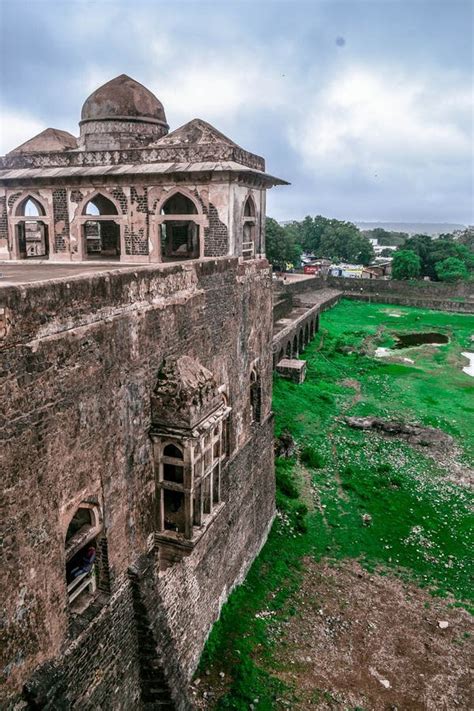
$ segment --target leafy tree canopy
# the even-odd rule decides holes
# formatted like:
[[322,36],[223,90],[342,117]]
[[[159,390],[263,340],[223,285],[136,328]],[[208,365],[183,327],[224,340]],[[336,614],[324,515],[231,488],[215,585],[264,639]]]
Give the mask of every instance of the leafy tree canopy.
[[445,235],[435,239],[427,235],[415,235],[406,240],[403,249],[412,251],[419,256],[421,265],[420,270],[420,275],[429,277],[435,280],[440,279],[436,268],[436,264],[449,258],[455,258],[461,261],[465,264],[467,270],[470,271],[474,269],[474,255],[467,246],[454,239],[452,235]]
[[266,218],[266,255],[271,264],[277,267],[284,269],[287,263],[299,264],[301,255],[301,245],[298,243],[295,231],[286,229],[272,218]]
[[395,252],[392,263],[392,275],[394,279],[403,280],[417,278],[420,274],[421,259],[418,254],[411,250],[401,250]]
[[468,278],[469,274],[467,267],[464,261],[455,257],[450,257],[438,262],[435,265],[436,272],[438,277],[441,281],[452,282],[463,280]]

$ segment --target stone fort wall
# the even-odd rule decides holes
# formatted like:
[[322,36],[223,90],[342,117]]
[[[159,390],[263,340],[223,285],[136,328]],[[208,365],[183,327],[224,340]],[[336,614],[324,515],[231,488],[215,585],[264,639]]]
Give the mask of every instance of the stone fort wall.
[[[241,580],[264,541],[274,513],[273,447],[271,409],[272,284],[266,260],[239,263],[234,257],[203,262],[133,269],[0,289],[4,320],[1,341],[2,453],[5,489],[3,595],[7,601],[4,652],[4,703],[6,708],[85,709],[153,708],[166,697],[175,708],[189,708],[185,686],[198,661],[207,634],[231,588]],[[184,353],[200,361],[226,390],[230,406],[230,457],[222,472],[222,509],[189,556],[163,570],[159,564],[159,546],[154,541],[154,508],[155,486],[150,443],[150,399],[163,358]],[[67,602],[64,543],[67,526],[78,505],[84,500],[95,501],[102,511],[104,539],[102,554],[106,572],[97,601],[79,618],[71,618]],[[261,421],[252,423],[249,387],[250,370],[257,363],[261,381]]]
[[317,291],[328,288],[340,290],[347,298],[383,303],[411,306],[463,313],[474,313],[474,286],[472,282],[461,282],[454,284],[449,284],[437,282],[385,280],[379,279],[358,279],[326,276],[326,277],[311,277],[290,283],[276,285],[276,290],[281,298],[308,292]]

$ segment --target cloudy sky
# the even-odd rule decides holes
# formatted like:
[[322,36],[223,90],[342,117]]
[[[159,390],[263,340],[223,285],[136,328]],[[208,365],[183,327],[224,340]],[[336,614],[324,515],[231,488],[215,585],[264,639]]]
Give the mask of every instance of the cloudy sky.
[[103,0],[0,0],[2,28],[1,57],[2,80],[0,153],[4,153],[50,125],[76,134],[82,102],[97,86],[124,72],[149,87],[162,100],[172,129],[197,116],[210,122],[244,147],[266,157],[268,171],[292,182],[291,187],[272,189],[267,212],[278,219],[297,219],[317,213],[342,219],[473,223],[473,185],[472,30],[473,0]]

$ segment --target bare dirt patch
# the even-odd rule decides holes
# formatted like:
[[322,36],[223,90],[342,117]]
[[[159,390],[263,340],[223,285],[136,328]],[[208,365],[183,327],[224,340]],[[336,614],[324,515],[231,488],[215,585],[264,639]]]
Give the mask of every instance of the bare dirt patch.
[[290,602],[296,613],[286,622],[278,624],[275,634],[278,640],[274,658],[277,677],[295,688],[298,700],[291,705],[295,709],[340,709],[435,711],[471,708],[469,661],[472,650],[472,619],[464,609],[450,609],[445,601],[432,597],[427,593],[394,577],[368,573],[355,562],[348,562],[335,566],[306,559],[302,586]]

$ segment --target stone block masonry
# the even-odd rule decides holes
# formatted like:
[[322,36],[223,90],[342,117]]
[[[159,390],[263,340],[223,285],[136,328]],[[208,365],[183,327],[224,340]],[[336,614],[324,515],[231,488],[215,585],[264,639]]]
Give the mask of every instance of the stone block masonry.
[[[213,622],[232,587],[242,579],[265,539],[274,514],[273,444],[271,413],[272,283],[267,261],[224,258],[84,275],[0,289],[3,327],[0,333],[1,429],[5,508],[3,514],[5,557],[2,579],[2,599],[6,599],[2,708],[100,709],[190,708],[186,688]],[[229,451],[221,470],[221,508],[188,555],[164,569],[160,563],[160,544],[156,542],[156,476],[150,437],[150,403],[163,359],[186,354],[210,370],[229,403]],[[100,573],[105,583],[84,612],[74,612],[67,600],[65,539],[73,516],[82,503],[98,511],[97,529],[101,531],[101,561],[107,557],[107,570]],[[259,421],[252,419],[249,376],[257,369],[261,391]]]

